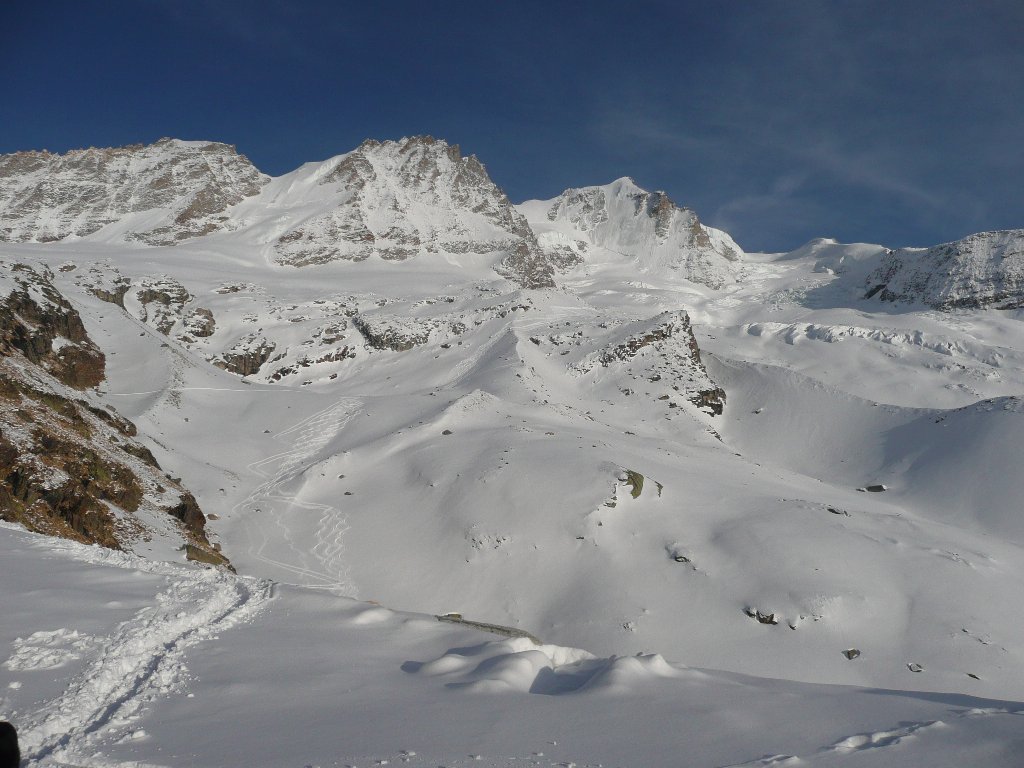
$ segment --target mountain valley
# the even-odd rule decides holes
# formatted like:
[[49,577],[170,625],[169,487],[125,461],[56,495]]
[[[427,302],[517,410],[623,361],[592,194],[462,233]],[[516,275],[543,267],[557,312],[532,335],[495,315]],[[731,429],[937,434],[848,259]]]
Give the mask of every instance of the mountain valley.
[[[1011,738],[1024,689],[1024,621],[1016,604],[1024,585],[1024,479],[1015,467],[1024,445],[1024,230],[982,233],[921,250],[817,240],[786,254],[750,253],[690,210],[625,178],[514,206],[477,158],[438,138],[376,141],[272,179],[226,144],[165,139],[148,146],[0,156],[0,469],[0,541],[17,579],[39,587],[58,607],[59,581],[32,563],[34,551],[112,592],[108,624],[83,613],[64,627],[131,649],[151,592],[159,592],[170,640],[152,669],[192,664],[226,690],[251,673],[253,699],[297,673],[285,650],[300,642],[283,613],[311,626],[310,657],[326,655],[335,626],[346,655],[389,670],[359,684],[374,701],[409,684],[420,707],[435,694],[457,702],[415,756],[412,734],[389,753],[350,723],[351,760],[463,765],[474,749],[493,765],[672,764],[701,728],[722,737],[701,747],[698,765],[851,765],[1012,764]],[[0,709],[32,714],[28,754],[61,765],[159,765],[192,749],[164,721],[190,732],[233,702],[211,683],[189,713],[188,675],[138,670],[146,701],[109,686],[110,717],[57,722],[59,680],[23,674],[31,665],[3,644],[26,648],[29,632],[4,622],[0,658]],[[546,759],[504,731],[470,749],[457,717],[500,720],[504,693],[515,727],[541,733],[544,712],[578,706],[561,723],[589,717],[593,749]],[[657,746],[638,762],[614,746],[616,695],[701,723],[682,734],[649,735]],[[83,674],[88,662],[113,680],[96,643],[58,637],[74,658],[50,674]],[[361,704],[334,678],[310,692],[310,710],[338,697],[356,724]],[[542,639],[501,639],[432,620],[448,613]],[[261,674],[251,670],[262,620],[275,653]],[[745,722],[773,745],[717,744]],[[231,740],[204,733],[197,748],[223,762]],[[815,705],[852,714],[848,733],[834,733]],[[32,625],[33,613],[12,589],[4,613]],[[185,607],[193,598],[212,618],[190,624]],[[221,630],[244,650],[212,652]],[[703,696],[721,703],[721,718],[695,703]],[[84,735],[60,742],[54,728]],[[18,527],[79,543],[33,537]]]

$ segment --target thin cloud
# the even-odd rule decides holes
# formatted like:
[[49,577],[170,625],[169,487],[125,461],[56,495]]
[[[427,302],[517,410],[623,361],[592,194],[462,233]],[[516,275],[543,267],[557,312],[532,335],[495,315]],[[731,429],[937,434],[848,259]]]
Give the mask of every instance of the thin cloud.
[[641,109],[622,108],[603,110],[589,125],[590,134],[606,145],[626,152],[636,150],[681,153],[702,152],[720,145],[720,139],[695,135],[671,126],[664,119],[645,114]]

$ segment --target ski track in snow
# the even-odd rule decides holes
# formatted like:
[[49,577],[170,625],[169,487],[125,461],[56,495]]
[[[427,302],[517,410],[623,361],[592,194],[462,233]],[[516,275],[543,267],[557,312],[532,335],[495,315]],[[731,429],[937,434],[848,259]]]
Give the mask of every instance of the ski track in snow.
[[[233,508],[233,512],[245,516],[250,555],[262,562],[293,574],[304,587],[324,589],[348,596],[355,596],[355,586],[350,580],[344,560],[343,536],[349,527],[346,515],[335,506],[301,501],[285,491],[283,487],[296,479],[321,458],[320,452],[357,412],[363,401],[352,398],[344,398],[275,435],[275,439],[295,436],[290,449],[249,465],[249,469],[266,480],[245,499]],[[319,515],[313,535],[316,544],[308,548],[294,545],[291,534],[295,522],[287,519],[293,510]],[[266,554],[271,541],[282,541],[296,553],[300,563],[282,561]],[[268,525],[274,525],[277,536],[270,536],[267,530]],[[309,555],[316,563],[308,562]]]
[[[252,578],[239,577],[219,569],[185,567],[143,560],[114,551],[74,546],[76,556],[97,564],[114,564],[168,577],[168,588],[156,596],[154,603],[117,627],[109,637],[91,638],[100,649],[97,658],[69,682],[61,695],[24,716],[19,728],[25,765],[110,765],[108,761],[97,760],[100,744],[139,737],[134,725],[148,701],[182,689],[186,672],[183,659],[187,650],[253,618],[272,597],[272,584]],[[72,547],[51,544],[51,548],[71,551]]]

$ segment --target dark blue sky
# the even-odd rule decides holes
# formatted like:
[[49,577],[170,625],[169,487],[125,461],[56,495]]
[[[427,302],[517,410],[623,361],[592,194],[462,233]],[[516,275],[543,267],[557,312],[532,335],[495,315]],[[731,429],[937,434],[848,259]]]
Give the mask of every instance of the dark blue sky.
[[140,0],[129,2],[0,0],[0,152],[149,142],[164,135],[231,142],[271,175],[349,150],[363,139],[430,133],[478,155],[513,200],[554,196],[566,187],[603,183],[626,174],[648,189],[664,189],[711,224],[725,228],[748,250],[788,250],[817,235],[903,246],[932,244],[981,230],[1024,226],[1024,2],[913,0],[810,2],[600,2],[268,2]]

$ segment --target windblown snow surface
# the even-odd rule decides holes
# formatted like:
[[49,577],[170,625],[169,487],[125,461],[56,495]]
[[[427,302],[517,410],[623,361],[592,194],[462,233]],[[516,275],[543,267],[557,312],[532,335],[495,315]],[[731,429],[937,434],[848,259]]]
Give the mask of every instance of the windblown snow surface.
[[[66,242],[0,246],[4,260],[47,264],[107,357],[108,376],[97,396],[131,420],[164,469],[193,491],[239,576],[180,563],[159,563],[1,527],[0,715],[20,726],[28,764],[90,766],[914,766],[1020,766],[1024,704],[1024,475],[1024,336],[1021,310],[936,310],[864,298],[862,274],[876,267],[885,249],[820,241],[788,255],[722,254],[664,270],[620,249],[647,239],[646,229],[616,241],[549,215],[559,200],[520,209],[546,247],[579,231],[581,262],[564,265],[553,289],[523,290],[494,271],[494,257],[337,260],[296,268],[255,243],[250,199],[227,211],[226,230],[161,248],[96,235]],[[536,636],[541,644],[436,619],[447,612]],[[702,365],[690,355],[689,323],[700,346]],[[665,206],[667,226],[689,214]],[[714,414],[718,386],[727,395],[723,413]],[[691,279],[710,264],[716,280]],[[701,236],[722,249],[727,235]],[[108,301],[122,287],[124,308]]]

